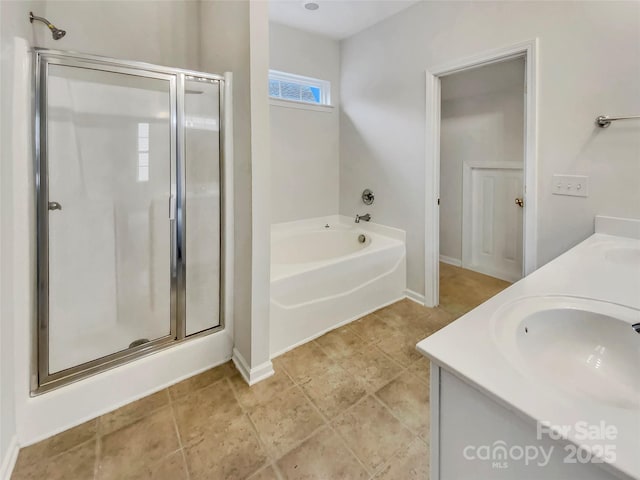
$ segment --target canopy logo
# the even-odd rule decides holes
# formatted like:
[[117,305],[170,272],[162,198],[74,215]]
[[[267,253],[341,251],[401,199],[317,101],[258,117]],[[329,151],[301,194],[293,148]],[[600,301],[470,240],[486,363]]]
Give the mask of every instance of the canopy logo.
[[[616,461],[616,445],[612,442],[617,438],[618,428],[603,421],[595,425],[584,421],[579,421],[572,425],[554,425],[549,422],[538,422],[536,436],[539,441],[548,440],[540,443],[562,442],[566,444],[562,447],[558,446],[563,455],[562,463],[612,463]],[[508,445],[504,440],[498,440],[489,445],[469,445],[465,446],[462,453],[464,458],[469,461],[476,461],[491,462],[492,468],[507,469],[512,462],[520,462],[527,466],[547,467],[555,451],[556,445]]]
[[472,461],[477,460],[491,462],[493,468],[500,469],[505,469],[509,467],[509,462],[524,462],[525,466],[534,465],[541,467],[545,467],[549,463],[555,447],[551,446],[546,449],[542,446],[530,445],[522,446],[518,445],[508,446],[506,442],[502,440],[498,440],[491,445],[484,445],[478,446],[468,445],[463,450],[463,455],[466,460]]

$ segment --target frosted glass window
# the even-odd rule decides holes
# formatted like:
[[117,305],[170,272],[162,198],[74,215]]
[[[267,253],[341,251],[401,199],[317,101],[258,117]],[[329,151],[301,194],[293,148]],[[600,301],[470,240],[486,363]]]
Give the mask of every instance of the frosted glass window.
[[320,105],[330,105],[330,82],[323,80],[272,70],[269,71],[269,93],[270,97],[280,99]]

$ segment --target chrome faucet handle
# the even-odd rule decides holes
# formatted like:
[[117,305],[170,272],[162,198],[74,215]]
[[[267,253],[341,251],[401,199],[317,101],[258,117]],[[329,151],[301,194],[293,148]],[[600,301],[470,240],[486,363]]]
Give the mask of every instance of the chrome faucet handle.
[[364,204],[369,205],[373,204],[375,197],[373,191],[369,189],[365,189],[362,193],[361,197]]

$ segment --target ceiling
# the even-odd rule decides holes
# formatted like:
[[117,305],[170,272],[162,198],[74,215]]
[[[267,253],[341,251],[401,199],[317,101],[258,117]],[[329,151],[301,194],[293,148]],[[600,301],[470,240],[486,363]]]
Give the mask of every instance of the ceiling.
[[[346,38],[399,12],[414,4],[420,0],[270,0],[269,5],[269,12],[271,21],[337,39]],[[314,11],[308,10],[303,6],[309,1],[313,1],[319,5],[319,9]]]

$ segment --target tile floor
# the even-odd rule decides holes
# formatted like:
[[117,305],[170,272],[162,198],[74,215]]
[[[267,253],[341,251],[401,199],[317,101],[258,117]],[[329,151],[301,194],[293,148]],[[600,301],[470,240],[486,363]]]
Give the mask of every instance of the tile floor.
[[274,360],[276,375],[250,388],[246,385],[231,363],[224,364],[39,443],[21,450],[12,478],[57,480],[96,479],[222,480],[231,479],[269,480],[274,479],[428,479],[429,381],[428,362],[415,351],[415,343],[445,326],[459,316],[507,286],[505,282],[447,265],[441,265],[441,307],[428,309],[408,300],[403,300],[329,333]]

